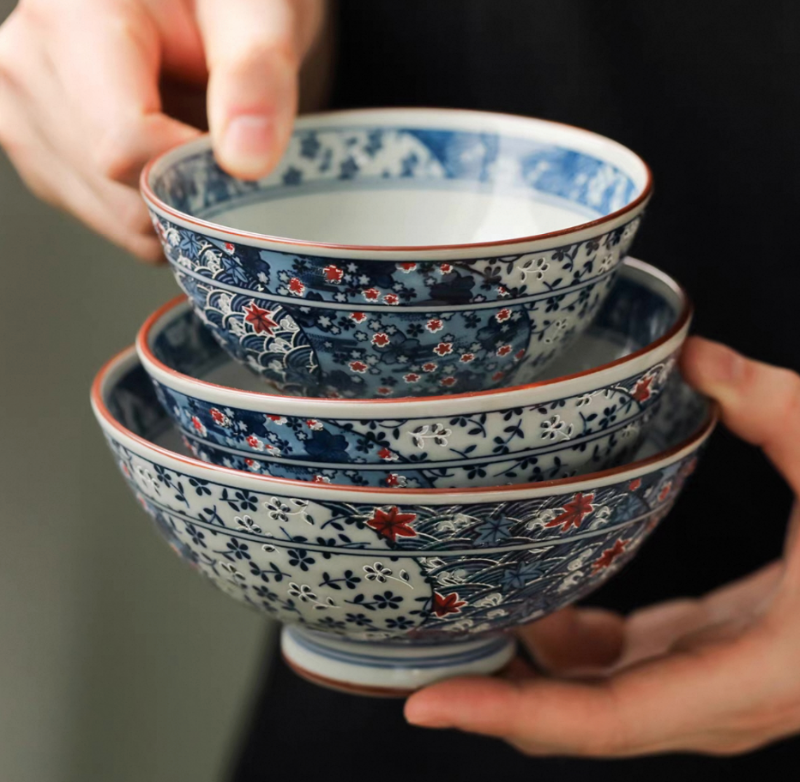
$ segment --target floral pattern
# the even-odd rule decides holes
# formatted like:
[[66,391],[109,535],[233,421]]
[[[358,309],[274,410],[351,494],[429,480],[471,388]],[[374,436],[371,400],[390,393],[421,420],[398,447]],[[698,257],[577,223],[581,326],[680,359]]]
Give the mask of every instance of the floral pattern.
[[[153,221],[177,280],[217,339],[234,357],[285,390],[307,396],[386,397],[419,396],[476,390],[530,380],[590,322],[630,247],[642,218],[638,207],[625,224],[578,242],[530,252],[446,261],[324,257],[264,248],[232,235],[229,240],[202,233],[151,210]],[[154,189],[164,200],[192,215],[211,219],[227,209],[324,188],[384,187],[416,181],[454,186],[462,180],[492,183],[493,192],[510,191],[558,198],[597,219],[632,201],[636,188],[628,176],[611,165],[572,150],[486,134],[423,129],[331,128],[320,131],[296,131],[279,171],[260,183],[234,181],[217,167],[209,150],[189,155],[158,176]]]

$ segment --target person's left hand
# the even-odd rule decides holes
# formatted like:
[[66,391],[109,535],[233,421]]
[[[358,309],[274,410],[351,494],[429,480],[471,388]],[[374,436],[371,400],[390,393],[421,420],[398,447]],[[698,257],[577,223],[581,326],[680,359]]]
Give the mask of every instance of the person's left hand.
[[[624,757],[671,752],[694,752],[723,755],[745,752],[800,731],[800,505],[794,503],[783,560],[699,600],[678,600],[642,609],[625,618],[597,609],[566,609],[521,630],[520,637],[546,675],[539,675],[519,659],[504,678],[473,677],[450,680],[423,689],[408,698],[405,714],[410,723],[433,728],[454,728],[502,738],[523,752],[538,756]],[[739,437],[761,447],[795,492],[800,494],[800,377],[795,373],[746,359],[718,344],[695,338],[688,341],[683,360],[683,374],[692,385],[720,402],[724,423]],[[746,479],[731,474],[731,484],[748,491]],[[758,525],[779,522],[773,519],[757,519]]]

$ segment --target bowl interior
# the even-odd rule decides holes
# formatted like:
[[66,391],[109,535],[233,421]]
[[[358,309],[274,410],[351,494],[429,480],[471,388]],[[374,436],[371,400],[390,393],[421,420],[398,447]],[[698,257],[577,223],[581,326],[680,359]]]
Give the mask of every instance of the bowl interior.
[[629,205],[645,192],[649,179],[645,165],[636,155],[613,141],[575,128],[536,120],[478,113],[398,110],[344,113],[299,119],[286,154],[271,175],[254,183],[233,179],[216,164],[206,138],[184,146],[161,158],[149,173],[150,188],[165,204],[190,216],[236,230],[303,241],[366,246],[430,246],[501,241],[559,231],[602,218]]
[[[619,359],[645,347],[666,334],[679,317],[682,303],[680,295],[664,280],[632,265],[626,265],[622,269],[612,290],[590,329],[578,338],[568,352],[555,360],[542,376],[541,380],[553,379],[592,369]],[[229,357],[194,313],[187,302],[166,312],[150,331],[149,345],[155,357],[168,367],[188,377],[243,391],[253,391],[281,395],[279,391]]]

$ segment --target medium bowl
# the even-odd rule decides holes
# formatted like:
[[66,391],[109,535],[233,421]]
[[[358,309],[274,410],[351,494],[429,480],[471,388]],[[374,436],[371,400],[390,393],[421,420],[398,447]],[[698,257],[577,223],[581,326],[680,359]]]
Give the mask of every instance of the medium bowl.
[[480,390],[530,381],[591,321],[634,237],[651,191],[650,171],[638,156],[615,142],[581,129],[541,120],[470,111],[399,109],[350,111],[299,118],[287,152],[271,176],[252,183],[231,178],[216,165],[208,137],[193,141],[156,158],[142,173],[142,191],[176,278],[221,345],[237,360],[289,392],[305,396],[365,398],[432,395]]
[[336,484],[406,488],[451,488],[516,483],[565,477],[622,463],[631,457],[655,410],[689,328],[692,310],[686,295],[673,280],[646,264],[628,259],[596,322],[552,368],[552,380],[488,392],[417,399],[364,401],[303,398],[251,391],[263,385],[222,351],[182,298],[157,311],[143,326],[136,342],[140,359],[153,380],[160,401],[178,425],[193,453],[207,462],[274,476]]
[[623,467],[576,478],[504,488],[398,491],[324,485],[277,479],[214,466],[180,454],[179,435],[159,404],[147,375],[131,347],[108,363],[98,374],[91,393],[94,410],[128,485],[178,555],[231,596],[284,622],[283,650],[291,665],[313,680],[360,692],[399,694],[453,674],[493,672],[504,665],[513,653],[513,643],[502,633],[561,608],[593,591],[630,559],[675,502],[716,422],[716,410],[675,378],[637,460]]

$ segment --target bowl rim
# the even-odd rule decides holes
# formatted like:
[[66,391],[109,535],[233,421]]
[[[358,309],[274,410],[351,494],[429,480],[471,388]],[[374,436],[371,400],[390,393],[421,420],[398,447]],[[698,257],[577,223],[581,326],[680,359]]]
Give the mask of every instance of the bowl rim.
[[621,143],[593,131],[562,122],[508,113],[455,108],[440,108],[420,106],[408,107],[400,106],[338,110],[305,114],[298,118],[295,127],[333,118],[362,117],[384,114],[407,114],[420,116],[434,113],[452,117],[492,118],[496,121],[535,125],[544,125],[556,130],[561,129],[591,138],[595,142],[615,147],[633,157],[643,170],[644,183],[639,194],[626,205],[606,215],[558,230],[492,241],[423,245],[374,245],[325,242],[306,240],[235,229],[213,221],[193,216],[168,204],[155,193],[152,182],[160,167],[167,165],[181,150],[208,146],[212,136],[207,133],[166,150],[148,161],[142,170],[139,179],[141,195],[149,205],[177,220],[195,227],[256,243],[272,244],[292,248],[314,249],[333,252],[391,254],[391,258],[373,260],[397,260],[397,254],[425,252],[446,253],[461,250],[475,250],[519,244],[537,243],[574,234],[616,222],[630,213],[638,213],[652,195],[653,187],[652,171],[644,160],[635,152]]
[[643,459],[632,461],[620,466],[577,476],[546,481],[483,487],[412,489],[353,486],[338,484],[316,484],[312,482],[257,474],[213,464],[178,453],[155,443],[129,430],[111,414],[103,397],[104,388],[109,377],[127,362],[131,365],[141,364],[134,345],[130,345],[107,361],[96,374],[92,384],[90,398],[96,416],[104,428],[113,430],[123,440],[128,439],[149,451],[214,475],[234,477],[241,481],[264,485],[267,492],[269,487],[298,490],[301,496],[310,494],[311,498],[324,500],[327,493],[348,493],[375,497],[377,503],[407,504],[434,498],[442,498],[442,504],[449,501],[459,503],[462,496],[486,496],[491,501],[496,494],[511,495],[510,499],[530,498],[555,489],[566,489],[562,493],[568,493],[571,487],[587,484],[600,488],[615,483],[618,476],[628,475],[632,480],[662,462],[669,464],[695,451],[711,435],[719,420],[720,408],[716,401],[709,399],[705,418],[689,436],[673,446]]
[[[137,333],[135,344],[140,359],[149,374],[166,383],[178,383],[203,393],[204,400],[210,395],[232,395],[239,403],[226,401],[219,404],[252,405],[260,411],[260,405],[270,405],[270,411],[279,412],[297,405],[306,406],[318,416],[338,415],[356,413],[367,404],[370,408],[393,407],[399,418],[401,414],[410,414],[414,407],[421,406],[428,408],[448,407],[459,400],[493,397],[502,406],[506,397],[569,384],[585,378],[597,377],[662,351],[669,353],[681,347],[689,328],[694,310],[690,297],[684,287],[670,275],[645,262],[629,257],[620,266],[620,270],[630,268],[663,284],[678,297],[680,309],[674,323],[661,337],[633,352],[612,361],[578,372],[519,385],[446,395],[416,396],[385,398],[333,398],[294,396],[239,389],[192,377],[168,366],[155,355],[150,345],[156,326],[163,317],[189,300],[184,293],[167,302],[152,313],[144,322]],[[330,414],[324,411],[329,405],[332,409]]]

